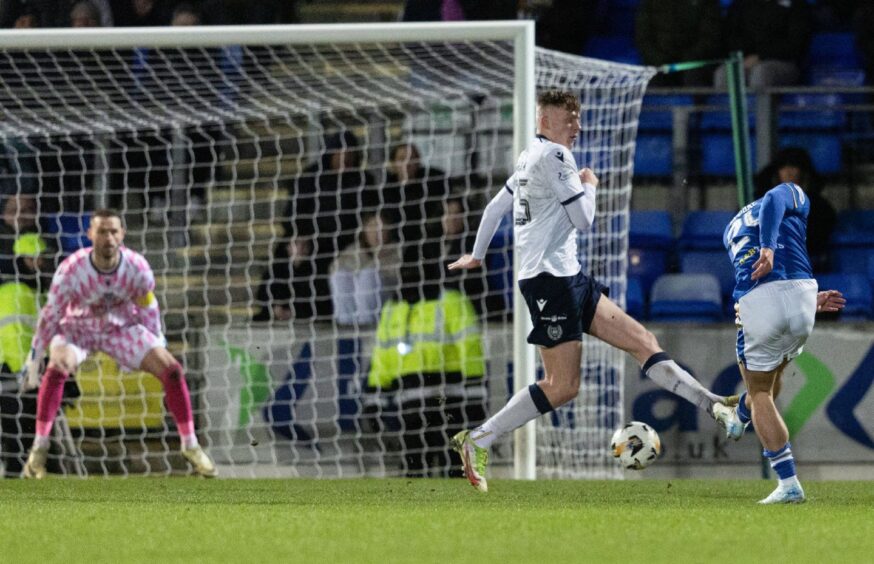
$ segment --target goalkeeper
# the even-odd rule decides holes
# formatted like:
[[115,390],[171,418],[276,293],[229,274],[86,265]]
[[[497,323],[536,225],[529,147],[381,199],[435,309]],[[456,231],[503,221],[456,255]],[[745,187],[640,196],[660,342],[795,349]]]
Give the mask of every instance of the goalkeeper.
[[520,256],[519,288],[528,306],[533,325],[528,342],[539,346],[545,374],[542,380],[516,393],[499,412],[473,431],[462,431],[452,439],[462,458],[465,474],[472,485],[482,492],[488,491],[485,476],[489,446],[499,437],[576,398],[579,392],[583,332],[587,333],[633,355],[650,379],[712,414],[713,405],[726,399],[710,392],[675,362],[662,350],[653,334],[608,299],[601,299],[608,289],[582,272],[577,256],[577,230],[587,231],[594,221],[597,178],[589,168],[578,171],[571,149],[580,132],[580,105],[576,94],[548,90],[538,96],[536,114],[538,134],[517,161],[516,171],[486,208],[474,245],[473,254],[466,254],[449,266],[449,270],[479,267],[502,216],[513,208],[515,224],[515,247]]
[[[41,479],[45,476],[50,432],[61,403],[64,383],[91,351],[101,350],[114,357],[122,367],[150,372],[163,383],[167,405],[175,421],[182,442],[182,453],[200,476],[213,477],[217,472],[212,461],[199,445],[195,434],[190,398],[182,367],[167,349],[162,332],[159,309],[153,293],[155,282],[150,266],[144,257],[122,245],[125,233],[120,214],[101,208],[93,213],[88,235],[94,247],[81,249],[64,260],[58,268],[51,283],[46,304],[41,310],[26,367],[26,388],[39,388],[37,399],[36,435],[24,469],[24,477]],[[45,349],[49,348],[49,363],[39,384],[39,373]]]

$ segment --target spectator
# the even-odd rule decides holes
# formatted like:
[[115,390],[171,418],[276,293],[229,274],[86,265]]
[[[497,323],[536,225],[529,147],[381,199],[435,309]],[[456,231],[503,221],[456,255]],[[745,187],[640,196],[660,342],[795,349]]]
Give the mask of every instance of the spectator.
[[[360,223],[360,198],[373,183],[362,167],[362,157],[358,139],[350,130],[325,136],[323,157],[310,165],[297,177],[289,188],[289,198],[284,217],[285,242],[278,244],[257,296],[262,308],[254,320],[272,319],[277,308],[297,319],[306,319],[316,316],[328,320],[332,315],[332,303],[328,279],[330,266],[339,251],[353,242]],[[301,300],[311,302],[308,307]]]
[[[427,245],[406,247],[404,251],[405,264],[417,266],[423,273],[412,280],[404,279],[411,269],[402,270],[402,291],[400,297],[388,301],[383,307],[377,329],[367,385],[378,394],[392,394],[398,409],[395,422],[388,421],[388,427],[399,429],[404,474],[409,477],[442,476],[461,477],[460,459],[449,447],[448,440],[455,432],[485,419],[485,365],[481,333],[474,308],[469,299],[457,289],[445,288],[440,283],[442,266],[439,261],[439,246]],[[413,286],[419,286],[414,292],[405,291]]]
[[298,0],[261,0],[254,2],[247,0],[208,0],[201,5],[206,18],[205,22],[209,25],[224,24],[280,24],[299,23]]
[[[751,91],[756,91],[773,86],[784,86],[796,84],[801,76],[800,63],[807,54],[812,30],[811,12],[807,0],[737,0],[729,7],[724,34],[728,51],[742,51],[744,56],[743,64],[745,77]],[[714,74],[714,86],[719,89],[725,89],[727,85],[725,66],[721,65]]]
[[0,283],[0,449],[5,477],[16,478],[20,476],[35,431],[36,409],[36,392],[19,393],[17,377],[24,366],[28,356],[39,310],[40,297],[46,292],[51,282],[50,254],[44,240],[34,233],[26,233],[15,240],[14,249],[17,277]]
[[816,171],[809,153],[805,149],[797,147],[788,147],[779,151],[768,165],[757,174],[755,180],[756,198],[760,198],[775,185],[786,182],[792,182],[802,187],[810,200],[810,212],[807,222],[807,250],[814,272],[827,272],[830,268],[830,243],[831,235],[836,226],[837,218],[836,210],[829,201],[822,196],[823,181]]
[[17,277],[18,273],[16,269],[17,262],[14,256],[14,243],[23,234],[37,232],[36,200],[32,195],[24,194],[15,194],[5,198],[0,205],[2,210],[2,222],[0,222],[0,281]]
[[[642,0],[637,10],[635,34],[636,44],[645,64],[655,66],[679,62],[712,59],[719,55],[721,44],[721,9],[719,0]],[[659,74],[650,82],[650,86],[710,86],[712,66],[680,73]]]
[[177,5],[172,13],[170,26],[194,26],[201,25],[201,12],[192,4],[188,2],[184,2]]
[[99,10],[91,0],[83,0],[74,4],[70,12],[70,26],[74,28],[82,28],[101,27],[100,14]]
[[385,213],[375,213],[366,216],[361,227],[357,240],[341,252],[331,266],[330,281],[335,321],[342,325],[374,325],[378,320],[382,304],[388,297],[396,294],[399,282],[400,248],[391,238],[391,234]]
[[[479,316],[501,321],[507,312],[501,292],[490,292],[485,269],[448,271],[445,267],[442,271],[447,278],[447,286],[459,289],[470,298]],[[444,266],[472,249],[476,231],[471,230],[469,224],[469,211],[464,198],[453,197],[444,201],[444,213],[442,217],[443,243],[443,256]]]

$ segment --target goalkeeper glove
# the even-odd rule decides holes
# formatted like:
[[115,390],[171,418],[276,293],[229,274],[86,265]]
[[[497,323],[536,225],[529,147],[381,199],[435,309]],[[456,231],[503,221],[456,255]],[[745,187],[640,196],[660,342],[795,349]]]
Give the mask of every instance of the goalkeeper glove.
[[21,388],[25,391],[29,391],[39,387],[42,373],[43,355],[42,353],[38,354],[36,350],[32,348],[25,364],[23,387]]

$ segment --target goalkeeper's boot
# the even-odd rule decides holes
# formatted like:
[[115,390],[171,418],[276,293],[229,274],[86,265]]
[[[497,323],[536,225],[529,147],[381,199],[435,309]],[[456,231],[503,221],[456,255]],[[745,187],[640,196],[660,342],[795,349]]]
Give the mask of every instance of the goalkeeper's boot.
[[780,485],[768,496],[757,503],[759,504],[778,504],[803,503],[806,499],[803,489],[800,483],[796,483],[788,486]]
[[452,446],[460,455],[462,460],[464,473],[466,477],[472,486],[482,493],[486,493],[488,490],[487,482],[485,477],[486,469],[488,462],[488,449],[477,446],[470,437],[470,431],[463,431],[456,434],[452,439]]
[[32,447],[30,451],[25,465],[23,471],[24,478],[35,479],[43,479],[46,475],[46,466],[48,454],[48,447]]
[[196,473],[203,477],[208,478],[216,477],[218,473],[214,463],[199,445],[186,449],[181,450],[183,455],[194,467]]
[[726,437],[737,441],[742,437],[748,424],[741,421],[737,413],[737,406],[730,407],[718,402],[713,404],[712,409],[714,418],[719,425],[725,429],[726,433]]

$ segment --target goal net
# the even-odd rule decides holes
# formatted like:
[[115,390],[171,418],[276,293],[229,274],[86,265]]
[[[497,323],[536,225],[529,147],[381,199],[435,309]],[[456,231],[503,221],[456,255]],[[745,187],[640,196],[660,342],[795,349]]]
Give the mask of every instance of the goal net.
[[[0,94],[3,202],[37,206],[37,228],[61,258],[84,244],[90,210],[105,205],[121,210],[127,226],[126,245],[144,254],[153,268],[169,348],[184,364],[192,395],[198,436],[225,476],[447,476],[458,472],[447,452],[446,435],[475,424],[501,407],[513,391],[512,221],[505,219],[490,247],[486,271],[455,276],[445,269],[446,261],[471,247],[481,209],[513,171],[521,122],[530,131],[534,107],[519,108],[518,76],[526,48],[508,32],[464,26],[371,26],[367,36],[348,26],[134,30],[0,33]],[[628,215],[635,136],[641,98],[653,70],[536,50],[536,89],[561,88],[580,93],[583,131],[575,155],[599,175],[598,212],[593,230],[580,236],[582,267],[610,287],[612,299],[624,305]],[[50,471],[77,475],[185,473],[189,470],[178,452],[178,434],[164,407],[160,383],[149,374],[121,372],[106,350],[85,360],[68,390],[50,456]],[[617,477],[620,473],[607,452],[610,434],[622,421],[623,354],[587,338],[579,399],[537,422],[537,473],[543,477]],[[512,476],[514,437],[508,436],[492,449],[493,474]],[[406,367],[428,364],[420,378],[374,368],[378,350]],[[30,228],[26,212],[18,212],[13,234]],[[4,465],[13,468],[15,452],[4,440]],[[20,398],[21,422],[34,417],[25,398]],[[391,315],[403,320],[404,331],[392,334]],[[437,346],[437,360],[424,361],[427,346]]]

